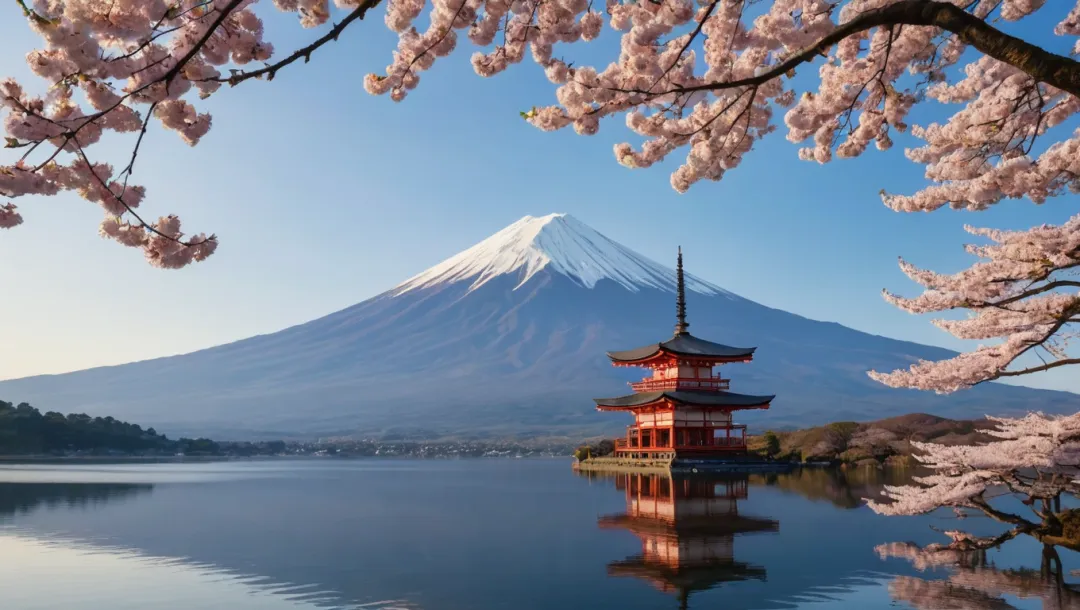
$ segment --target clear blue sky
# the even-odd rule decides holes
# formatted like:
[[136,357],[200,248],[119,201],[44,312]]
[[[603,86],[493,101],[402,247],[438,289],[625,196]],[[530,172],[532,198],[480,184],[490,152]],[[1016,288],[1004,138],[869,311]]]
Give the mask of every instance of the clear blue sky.
[[[422,76],[421,87],[400,105],[362,91],[362,76],[385,66],[396,40],[382,23],[381,12],[369,22],[356,24],[340,42],[316,54],[310,64],[281,72],[272,84],[253,82],[217,94],[205,105],[214,115],[214,128],[198,147],[189,148],[174,134],[151,129],[134,176],[149,189],[144,209],[149,216],[178,212],[189,231],[214,231],[222,244],[211,260],[176,272],[149,268],[138,253],[96,236],[101,209],[74,196],[17,201],[27,223],[0,236],[0,379],[67,371],[192,351],[305,322],[373,296],[524,216],[566,211],[612,238],[656,260],[667,262],[681,243],[692,272],[759,303],[873,333],[958,349],[969,348],[921,318],[902,313],[880,299],[882,287],[912,296],[918,288],[897,269],[897,255],[943,272],[967,267],[965,223],[1011,229],[1064,220],[1078,211],[1077,197],[1061,198],[1040,207],[1026,201],[1008,202],[989,212],[894,213],[880,204],[879,190],[908,193],[923,185],[921,168],[902,157],[903,137],[891,151],[821,166],[799,160],[782,127],[720,183],[698,183],[686,196],[673,192],[667,179],[674,165],[631,171],[615,163],[611,146],[629,136],[620,119],[605,122],[598,137],[543,133],[521,121],[518,111],[553,101],[553,89],[531,61],[491,80],[474,76],[466,47]],[[0,10],[0,76],[26,77],[23,54],[38,45],[13,4]],[[267,26],[281,53],[317,35],[296,26],[292,17],[271,13]],[[1040,42],[1060,51],[1066,42],[1048,33],[1068,8],[1064,2],[1024,29]],[[1077,370],[1062,370],[1024,383],[1080,391]],[[96,158],[124,165],[130,141],[95,147]]]

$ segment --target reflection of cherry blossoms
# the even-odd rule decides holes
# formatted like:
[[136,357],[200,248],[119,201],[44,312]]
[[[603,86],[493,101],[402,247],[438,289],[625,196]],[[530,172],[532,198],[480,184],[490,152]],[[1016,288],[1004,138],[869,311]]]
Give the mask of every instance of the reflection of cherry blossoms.
[[979,549],[978,540],[970,540],[977,544],[965,545],[963,542],[972,538],[963,532],[942,532],[954,540],[949,544],[935,543],[922,547],[910,542],[881,544],[874,548],[881,559],[894,558],[902,558],[908,560],[916,569],[923,571],[943,566],[966,565],[977,565],[985,561],[985,547]]
[[[946,205],[978,211],[1007,198],[1025,197],[1039,202],[1077,187],[1080,133],[1069,133],[1066,123],[1080,108],[1080,63],[1004,33],[1002,23],[1024,21],[1051,3],[1022,0],[838,0],[777,0],[756,5],[748,0],[386,0],[383,21],[399,38],[386,69],[363,79],[367,91],[401,101],[419,84],[422,73],[462,46],[473,46],[472,66],[480,76],[493,76],[531,56],[555,88],[555,104],[522,113],[531,124],[545,131],[571,127],[580,134],[596,134],[603,118],[622,116],[641,144],[616,144],[615,159],[629,167],[650,167],[679,150],[686,156],[670,178],[680,193],[701,180],[719,180],[777,126],[775,116],[782,112],[790,141],[806,143],[799,157],[823,163],[834,157],[856,157],[872,146],[889,150],[896,133],[910,132],[926,144],[907,155],[925,167],[932,185],[910,196],[885,196],[885,203],[896,210],[930,210]],[[197,100],[251,79],[272,80],[283,69],[306,62],[381,4],[379,0],[273,0],[278,9],[296,14],[302,28],[321,28],[307,45],[277,56],[257,13],[268,0],[35,0],[17,0],[44,47],[26,56],[31,69],[49,89],[38,96],[10,78],[0,83],[9,146],[22,156],[0,167],[0,194],[11,198],[73,191],[106,209],[102,235],[144,250],[153,265],[174,267],[205,258],[215,249],[214,236],[183,237],[177,220],[144,221],[138,209],[144,192],[130,183],[144,133],[154,120],[192,146],[204,138],[213,124]],[[91,161],[87,153],[109,132],[131,135],[134,153],[116,165]],[[568,57],[571,43],[588,43],[602,37],[605,27],[620,39],[594,67]],[[926,98],[959,108],[939,125],[909,126],[908,113]],[[1080,30],[1080,8],[1053,16],[1054,32],[1071,48]],[[1041,333],[1050,304],[1033,301],[1023,317]],[[818,61],[817,77],[800,93],[791,78]],[[8,203],[1,204],[0,228],[12,227],[21,218]],[[978,381],[978,376],[966,372],[953,381],[934,382],[939,389]],[[1069,250],[1055,250],[1050,262],[1060,266],[1073,259]],[[980,354],[975,370],[991,361]],[[193,250],[177,250],[165,241]]]
[[917,610],[1015,610],[1015,606],[1003,599],[969,587],[959,587],[947,580],[926,580],[914,577],[898,576],[889,583],[889,592],[894,600],[905,602]]
[[[929,580],[906,576],[896,576],[889,585],[889,591],[894,600],[905,602],[919,610],[989,610],[1016,608],[1006,600],[1006,596],[1021,599],[1040,599],[1044,610],[1080,610],[1080,594],[1070,585],[1064,584],[1052,566],[1054,557],[1044,555],[1043,565],[1040,570],[1023,569],[1019,570],[1002,570],[985,565],[953,566],[945,580]],[[889,551],[882,555],[897,556]]]

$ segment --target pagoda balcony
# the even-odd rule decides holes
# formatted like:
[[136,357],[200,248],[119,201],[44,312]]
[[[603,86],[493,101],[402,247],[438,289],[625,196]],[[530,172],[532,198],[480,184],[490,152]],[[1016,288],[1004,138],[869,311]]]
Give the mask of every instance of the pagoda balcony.
[[669,390],[708,390],[717,391],[730,389],[730,380],[715,376],[706,378],[673,378],[665,379],[647,378],[637,382],[628,383],[635,392],[647,392]]
[[[615,439],[615,449],[616,455],[630,453],[646,453],[680,451],[745,451],[747,447],[746,426],[739,424],[710,428],[713,434],[696,437],[686,436],[684,442],[674,442],[670,435],[664,442],[650,434],[645,440],[640,434],[640,430],[633,426],[627,426],[628,433],[625,438]],[[726,431],[726,435],[722,436],[714,435],[719,431]]]

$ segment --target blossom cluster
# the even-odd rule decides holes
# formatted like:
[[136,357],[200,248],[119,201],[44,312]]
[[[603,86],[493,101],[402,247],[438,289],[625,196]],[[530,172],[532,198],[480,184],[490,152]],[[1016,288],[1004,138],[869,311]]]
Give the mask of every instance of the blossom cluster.
[[885,487],[883,493],[888,501],[866,500],[871,509],[884,515],[910,515],[923,514],[945,507],[986,509],[983,494],[992,487],[1004,487],[1016,493],[1029,495],[1034,493],[1034,481],[1025,479],[1019,472],[1036,472],[1041,477],[1048,477],[1063,489],[1071,489],[1080,473],[1080,413],[1069,416],[1049,416],[1039,413],[1033,413],[1021,418],[988,418],[996,423],[996,428],[986,433],[1000,440],[981,445],[953,446],[931,443],[911,443],[916,450],[915,458],[933,473],[915,479],[915,485]]
[[1069,274],[1080,269],[1080,214],[1060,226],[1042,226],[1024,231],[1004,231],[968,228],[969,232],[991,240],[991,245],[969,245],[968,251],[984,260],[956,274],[945,275],[923,270],[903,261],[900,266],[909,277],[927,289],[916,298],[905,298],[885,292],[888,301],[909,312],[920,314],[966,308],[972,315],[962,320],[938,320],[936,325],[959,338],[977,340],[1000,339],[998,343],[985,346],[943,361],[921,361],[904,370],[887,373],[870,372],[872,378],[895,387],[912,387],[945,393],[968,387],[987,380],[1024,373],[1025,369],[1010,368],[1018,358],[1030,352],[1049,355],[1037,369],[1044,370],[1074,361],[1069,356],[1069,342],[1076,338],[1080,319],[1080,282],[1070,278]]
[[[901,210],[928,210],[946,204],[980,210],[1004,198],[1026,196],[1038,202],[1077,186],[1078,134],[1048,145],[1041,140],[1080,109],[1078,97],[1034,79],[1019,67],[988,57],[977,57],[958,79],[952,69],[971,56],[959,34],[934,26],[873,19],[907,3],[897,0],[772,0],[764,9],[744,0],[427,0],[385,0],[384,22],[399,38],[386,70],[363,79],[366,90],[400,101],[419,85],[420,75],[467,40],[474,48],[471,65],[480,76],[493,76],[531,56],[555,87],[556,103],[523,113],[529,122],[544,131],[568,128],[585,135],[597,133],[603,118],[621,115],[641,142],[615,145],[616,161],[636,169],[654,165],[681,149],[687,156],[671,175],[672,186],[681,193],[700,180],[718,180],[741,163],[756,141],[777,129],[773,115],[783,111],[789,140],[806,143],[799,156],[819,162],[862,154],[870,145],[888,150],[896,133],[909,131],[927,143],[907,156],[926,167],[931,186],[911,196],[886,196],[886,204]],[[244,71],[251,62],[270,62],[274,51],[256,11],[261,0],[18,0],[44,47],[27,55],[30,68],[49,85],[46,95],[32,95],[13,79],[0,82],[0,105],[10,148],[27,151],[21,160],[0,167],[0,195],[10,198],[74,191],[106,209],[101,234],[145,251],[152,263],[172,267],[183,259],[199,260],[213,250],[214,237],[194,236],[179,243],[196,251],[180,258],[154,249],[158,239],[178,241],[169,221],[146,222],[135,211],[145,192],[128,184],[142,137],[152,120],[194,146],[211,130],[211,117],[197,108],[198,99],[254,77],[270,79],[298,58],[305,59],[381,3],[377,0],[273,0],[277,9],[297,14],[301,27],[331,29],[309,46],[265,67]],[[944,0],[936,4],[991,22],[1022,20],[1052,4],[1035,0]],[[137,141],[130,163],[118,172],[88,158],[87,151],[108,132],[130,133]],[[620,37],[617,56],[597,67],[575,63],[564,55],[562,46],[601,38],[605,26]],[[908,127],[908,113],[924,96],[963,107],[945,123]],[[791,77],[804,65],[821,59],[817,77],[800,95]],[[1057,23],[1053,33],[1071,38],[1080,34],[1080,5]],[[20,218],[7,202],[0,213],[0,227],[11,227]],[[142,240],[132,226],[153,235]],[[1037,138],[1043,152],[1033,156]]]
[[[151,265],[172,269],[207,258],[216,248],[216,237],[199,234],[185,238],[175,215],[152,222],[142,220],[137,211],[145,195],[144,187],[129,183],[138,149],[126,168],[117,173],[109,164],[91,162],[87,152],[108,132],[141,134],[153,118],[194,146],[210,128],[210,115],[198,112],[186,96],[194,90],[204,97],[220,87],[220,66],[269,59],[273,47],[262,39],[262,23],[252,10],[257,0],[122,0],[38,0],[31,5],[23,4],[29,26],[44,40],[44,48],[29,53],[26,59],[32,71],[49,84],[46,95],[33,95],[13,79],[0,80],[0,106],[9,149],[27,151],[15,163],[0,166],[0,196],[54,195],[69,190],[102,207],[105,214],[99,234],[143,251]],[[0,228],[9,228],[23,221],[12,202],[0,206]]]

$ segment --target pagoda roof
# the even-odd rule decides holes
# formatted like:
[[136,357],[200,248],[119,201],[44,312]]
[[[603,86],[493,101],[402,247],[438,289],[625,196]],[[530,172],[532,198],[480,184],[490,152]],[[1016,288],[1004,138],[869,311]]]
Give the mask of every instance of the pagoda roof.
[[752,356],[756,348],[745,348],[729,346],[698,338],[686,332],[676,334],[669,340],[629,350],[608,352],[608,357],[615,362],[632,362],[644,360],[662,353],[666,353],[683,356],[723,359],[744,359]]
[[669,390],[667,391],[643,392],[612,398],[598,398],[594,400],[599,407],[624,408],[643,406],[666,398],[674,402],[686,405],[717,407],[731,407],[746,408],[765,407],[774,399],[776,395],[766,396],[748,395],[722,391],[680,390]]

